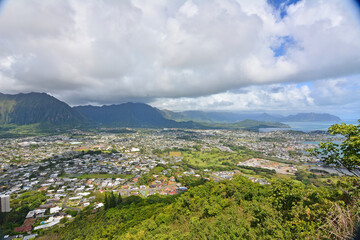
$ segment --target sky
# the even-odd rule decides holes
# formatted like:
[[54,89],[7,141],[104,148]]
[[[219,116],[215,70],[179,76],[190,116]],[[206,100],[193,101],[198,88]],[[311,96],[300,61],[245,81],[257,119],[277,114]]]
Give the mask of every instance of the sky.
[[73,106],[89,104],[98,105],[128,102],[143,102],[159,108],[177,111],[190,110],[277,113],[286,115],[301,112],[315,112],[335,114],[343,118],[360,118],[360,11],[357,1],[343,0],[144,0],[94,0],[90,1],[74,0],[20,0],[12,1],[0,0],[0,92],[11,94],[22,92],[46,92]]

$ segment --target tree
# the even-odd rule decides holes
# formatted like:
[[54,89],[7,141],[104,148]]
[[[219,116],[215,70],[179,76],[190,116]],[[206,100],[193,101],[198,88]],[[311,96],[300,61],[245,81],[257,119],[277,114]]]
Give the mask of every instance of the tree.
[[104,206],[106,210],[112,208],[116,207],[117,206],[122,203],[122,198],[120,193],[119,192],[118,196],[114,195],[115,194],[111,191],[112,192],[105,192],[104,205]]
[[104,206],[106,210],[110,208],[109,203],[108,193],[106,191],[105,193],[104,202]]
[[357,125],[341,123],[332,125],[327,131],[332,135],[341,135],[345,137],[345,140],[340,144],[338,144],[331,142],[320,143],[320,147],[316,149],[310,149],[309,151],[312,156],[316,156],[322,161],[327,164],[335,166],[339,172],[343,173],[342,171],[343,167],[356,176],[360,178],[360,120],[358,120],[359,124]]
[[120,192],[119,191],[118,196],[116,200],[116,204],[118,205],[121,204],[123,200],[122,199]]
[[116,200],[115,196],[113,192],[110,192],[109,197],[109,207],[112,208],[116,206]]

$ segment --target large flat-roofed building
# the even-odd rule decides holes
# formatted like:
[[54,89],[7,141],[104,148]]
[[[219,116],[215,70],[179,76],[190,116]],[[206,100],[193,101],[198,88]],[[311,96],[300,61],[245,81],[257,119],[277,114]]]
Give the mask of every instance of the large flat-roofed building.
[[8,195],[0,195],[0,212],[10,212],[11,208],[10,207],[10,196]]

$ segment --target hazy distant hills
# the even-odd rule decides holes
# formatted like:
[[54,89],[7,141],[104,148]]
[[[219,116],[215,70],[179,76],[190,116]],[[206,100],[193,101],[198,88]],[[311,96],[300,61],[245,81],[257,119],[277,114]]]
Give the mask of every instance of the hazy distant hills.
[[286,117],[285,116],[283,121],[286,122],[306,122],[325,121],[340,121],[342,120],[338,117],[330,114],[322,113],[299,113],[295,115],[290,115]]
[[186,128],[209,129],[254,129],[270,127],[290,127],[279,122],[296,121],[340,121],[338,117],[328,114],[304,113],[286,116],[263,114],[247,114],[223,112],[208,112],[194,111],[180,112],[162,111],[158,109],[142,103],[127,103],[105,106],[79,106],[72,108],[67,104],[45,93],[33,93],[9,95],[0,93],[0,130],[9,125],[24,126],[35,124],[46,126],[46,129],[54,127],[58,128],[65,127],[69,128],[84,127],[121,127],[144,128]]
[[276,115],[271,115],[266,113],[258,114],[250,114],[227,112],[213,112],[193,111],[175,112],[164,110],[163,115],[167,118],[179,121],[189,121],[189,120],[201,122],[214,123],[231,123],[241,121],[248,119],[259,121],[270,122],[306,122],[329,121],[340,121],[341,119],[336,116],[324,113],[300,113],[293,115],[286,116]]
[[13,95],[0,93],[0,124],[7,124],[26,125],[38,123],[42,123],[51,124],[59,126],[64,125],[70,125],[75,126],[87,122],[87,119],[78,112],[65,103],[45,93],[37,93],[17,94]]

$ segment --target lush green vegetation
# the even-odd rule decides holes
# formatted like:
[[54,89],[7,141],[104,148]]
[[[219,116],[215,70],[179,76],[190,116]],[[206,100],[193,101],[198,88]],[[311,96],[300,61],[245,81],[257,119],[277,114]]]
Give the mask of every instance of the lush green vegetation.
[[204,169],[206,168],[216,170],[226,170],[227,166],[231,166],[235,167],[239,162],[247,160],[254,157],[263,157],[261,153],[245,148],[247,147],[232,146],[228,146],[235,152],[225,152],[215,148],[205,150],[201,150],[201,146],[195,145],[193,150],[189,149],[182,149],[178,148],[161,150],[157,149],[153,150],[153,154],[155,154],[163,158],[167,158],[176,157],[180,156],[183,160],[183,163],[189,167],[196,169]]
[[[239,162],[258,157],[263,158],[263,155],[259,152],[248,149],[246,147],[226,144],[233,152],[224,152],[216,148],[205,150],[201,150],[201,146],[197,145],[193,146],[193,149],[182,148],[164,149],[165,150],[154,149],[152,153],[163,158],[169,158],[173,157],[174,153],[180,153],[183,160],[181,163],[176,163],[183,171],[187,171],[190,169],[200,170],[209,169],[213,171],[230,171],[237,170],[246,175],[259,178],[271,178],[277,171],[264,168],[245,166],[237,166]],[[140,178],[138,183],[147,184],[148,184],[155,179],[151,175],[160,173],[152,171],[150,173]],[[282,163],[294,163],[289,161],[265,158],[269,160]],[[184,179],[176,178],[178,182],[188,185]],[[208,177],[214,177],[210,175],[204,175]]]
[[[43,123],[38,123],[22,125],[12,124],[0,124],[0,137],[3,138],[18,138],[23,137],[42,136],[46,136],[61,132],[67,132],[71,133],[70,129],[74,128],[74,126],[64,124],[60,125],[54,125],[47,122],[41,122]],[[78,128],[81,129],[88,129],[85,127],[81,127],[83,128]]]
[[247,156],[235,153],[225,152],[223,152],[217,149],[212,149],[208,151],[185,152],[183,154],[183,161],[190,164],[192,166],[207,168],[210,168],[219,165],[224,165],[229,164],[234,165],[238,163],[239,161],[244,160]]
[[14,124],[4,124],[0,126],[0,137],[3,138],[15,138],[19,137],[36,136],[40,136],[45,135],[45,132],[40,129],[40,124],[32,124],[19,126]]
[[68,222],[64,226],[53,229],[40,239],[102,239],[337,239],[339,235],[345,238],[350,236],[359,221],[360,201],[360,182],[359,178],[346,177],[339,179],[335,178],[328,182],[326,187],[318,187],[295,180],[274,178],[270,185],[262,185],[252,182],[241,175],[230,181],[215,182],[210,181],[195,187],[180,195],[168,197],[152,196],[144,199],[133,196],[123,199],[105,210],[94,213],[89,209],[80,213],[73,222]]

